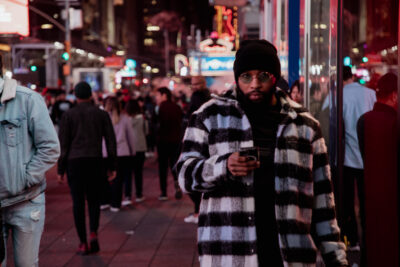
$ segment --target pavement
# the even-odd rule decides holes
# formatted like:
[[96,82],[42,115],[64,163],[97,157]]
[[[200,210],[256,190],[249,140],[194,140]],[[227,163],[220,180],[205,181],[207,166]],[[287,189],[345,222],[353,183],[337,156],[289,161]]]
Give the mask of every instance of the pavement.
[[[88,267],[99,267],[103,266],[118,267],[132,266],[137,267],[151,266],[164,267],[199,267],[196,240],[196,225],[183,222],[184,217],[193,211],[193,206],[188,196],[184,195],[182,200],[175,200],[172,175],[168,179],[168,201],[159,201],[158,197],[160,193],[156,158],[150,158],[146,160],[144,171],[144,184],[143,193],[146,198],[144,202],[138,203],[123,208],[118,212],[102,211],[98,236],[100,245],[100,252],[94,255],[80,256],[75,254],[79,241],[74,226],[72,210],[72,201],[67,184],[58,184],[56,180],[56,168],[51,169],[47,175],[48,185],[46,195],[46,220],[40,248],[39,263],[41,267],[81,266]],[[8,239],[7,266],[13,266],[11,243]],[[349,255],[353,262],[357,260],[357,255]],[[323,263],[317,266],[322,267]]]

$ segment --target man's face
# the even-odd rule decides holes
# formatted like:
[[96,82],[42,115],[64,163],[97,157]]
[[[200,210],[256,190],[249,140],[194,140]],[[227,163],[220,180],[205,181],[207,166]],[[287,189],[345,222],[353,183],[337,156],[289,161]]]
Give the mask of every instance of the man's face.
[[155,96],[156,100],[156,104],[159,106],[162,102],[166,100],[166,95],[161,94],[160,92],[156,92]]
[[266,98],[271,96],[272,92],[276,79],[273,75],[267,72],[258,70],[247,71],[242,73],[238,78],[238,84],[239,88],[243,93],[249,100],[257,103],[261,102]]
[[206,87],[206,84],[204,79],[200,77],[192,77],[191,82],[191,87],[193,92],[199,90],[200,90]]

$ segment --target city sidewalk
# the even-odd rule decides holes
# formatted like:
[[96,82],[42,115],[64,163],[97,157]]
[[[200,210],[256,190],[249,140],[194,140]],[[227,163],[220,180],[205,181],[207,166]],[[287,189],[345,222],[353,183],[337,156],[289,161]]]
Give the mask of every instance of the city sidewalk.
[[[46,223],[41,243],[39,265],[43,267],[73,266],[98,267],[103,266],[122,267],[131,266],[140,267],[144,266],[171,267],[199,266],[198,261],[196,242],[196,225],[184,223],[182,219],[194,210],[190,200],[186,195],[182,200],[174,200],[174,190],[171,175],[169,179],[168,191],[170,200],[162,202],[157,199],[160,193],[157,171],[157,165],[154,157],[146,160],[144,175],[144,186],[143,193],[146,198],[144,202],[123,208],[117,213],[102,210],[99,233],[100,251],[97,255],[83,256],[74,255],[79,243],[74,226],[72,210],[72,203],[67,184],[59,185],[56,180],[55,167],[47,175],[48,185],[46,203]],[[8,253],[9,262],[6,266],[13,266],[12,255]]]
[[[160,267],[174,267],[199,266],[196,242],[196,225],[183,222],[184,217],[193,211],[193,206],[189,198],[185,194],[182,200],[174,200],[173,178],[169,176],[168,192],[170,199],[164,202],[157,200],[160,193],[159,187],[157,166],[155,157],[146,160],[144,171],[144,187],[143,191],[146,198],[144,202],[123,208],[117,213],[102,210],[99,233],[100,251],[97,255],[82,256],[74,255],[79,242],[74,226],[72,210],[72,202],[67,184],[59,185],[56,180],[56,168],[51,169],[47,175],[46,210],[46,220],[44,232],[42,237],[40,251],[39,266],[44,267],[75,266],[73,267],[94,267],[108,266],[115,267],[126,267],[130,266],[137,267],[151,266]],[[350,265],[356,267],[359,260],[359,254],[354,252],[348,254]],[[14,266],[12,258],[12,252],[8,250],[8,266]],[[11,245],[10,239],[7,245],[10,249]],[[318,267],[324,266],[319,262]]]

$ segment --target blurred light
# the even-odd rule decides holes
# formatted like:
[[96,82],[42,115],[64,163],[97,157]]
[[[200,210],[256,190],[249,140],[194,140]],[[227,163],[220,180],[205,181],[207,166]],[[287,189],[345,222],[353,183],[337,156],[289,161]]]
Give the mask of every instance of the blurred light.
[[325,77],[321,77],[321,81],[323,84],[326,80]]
[[104,61],[104,57],[100,56],[99,59],[99,60],[103,62]]
[[35,90],[36,90],[37,86],[34,84],[33,83],[30,87],[30,89]]
[[352,49],[353,53],[358,54],[359,53],[359,49],[358,48],[354,48]]
[[143,78],[143,80],[142,80],[144,84],[146,84],[150,81],[149,80],[148,78]]
[[185,66],[181,68],[180,71],[180,75],[183,76],[187,76],[188,74],[188,67]]
[[143,63],[142,62],[141,67],[144,68],[149,65],[147,63]]
[[327,25],[325,24],[321,24],[319,25],[320,29],[327,29]]
[[52,29],[54,27],[53,24],[42,24],[41,27],[41,29]]
[[70,56],[68,52],[64,52],[62,55],[62,58],[67,61],[68,59],[69,61]]
[[344,65],[346,66],[350,66],[351,64],[351,58],[347,56],[347,57],[344,58]]
[[314,27],[315,29],[319,29],[319,24],[315,24]]
[[152,68],[150,67],[152,66],[146,66],[145,70],[149,72],[150,72]]
[[387,50],[386,49],[382,51],[381,54],[382,56],[386,56],[387,54]]
[[81,54],[79,55],[84,55],[85,53],[85,51],[81,49],[76,49],[76,53]]
[[31,72],[32,71],[33,72],[37,71],[37,66],[33,65],[30,67]]
[[53,18],[57,19],[59,16],[59,14],[55,13],[53,16]]
[[119,56],[124,56],[125,55],[125,51],[121,50],[120,50],[116,52],[116,55]]
[[56,41],[55,43],[54,41],[54,45],[56,49],[64,49],[64,45],[61,43]]
[[368,62],[368,58],[367,57],[363,57],[362,60],[365,64],[366,63]]
[[155,25],[148,25],[147,27],[147,31],[159,31],[160,29],[160,27]]
[[153,5],[156,5],[158,3],[156,2],[158,1],[154,0],[150,3]]
[[362,83],[362,85],[366,84],[366,81],[364,79],[360,79],[359,81],[361,85]]
[[122,88],[122,85],[120,84],[116,84],[116,89],[118,89],[118,90]]
[[136,66],[137,65],[135,60],[131,59],[127,59],[125,62],[126,65],[130,68],[135,68]]
[[155,43],[154,40],[155,39],[149,38],[145,38],[144,41],[144,45],[147,46],[151,46]]
[[172,79],[171,81],[170,79],[168,87],[170,90],[174,90],[174,87],[175,83]]
[[152,71],[152,73],[159,73],[159,69],[157,68],[153,68]]
[[13,74],[12,73],[11,71],[6,71],[5,74],[5,76],[11,79]]
[[90,59],[94,59],[97,57],[92,53],[88,53],[89,60]]

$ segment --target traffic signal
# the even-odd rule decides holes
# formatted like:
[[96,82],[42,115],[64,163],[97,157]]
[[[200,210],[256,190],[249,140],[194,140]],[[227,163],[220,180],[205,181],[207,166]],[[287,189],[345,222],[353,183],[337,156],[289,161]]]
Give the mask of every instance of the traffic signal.
[[31,71],[33,72],[37,71],[37,66],[35,65],[31,65],[30,68]]
[[68,52],[64,52],[62,55],[62,58],[66,61],[68,61],[70,57],[69,53]]

